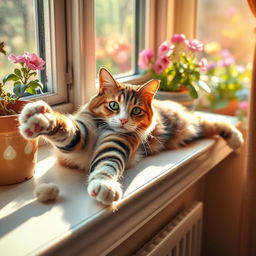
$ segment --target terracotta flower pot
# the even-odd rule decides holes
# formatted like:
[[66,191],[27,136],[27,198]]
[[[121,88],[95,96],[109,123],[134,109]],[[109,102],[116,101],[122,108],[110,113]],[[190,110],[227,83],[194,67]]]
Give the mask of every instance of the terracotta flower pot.
[[195,100],[190,96],[189,91],[172,92],[170,91],[158,91],[156,94],[156,99],[161,100],[170,100],[175,101],[181,104],[190,110],[194,110],[195,108]]
[[227,106],[223,108],[219,108],[214,110],[213,112],[218,114],[227,115],[235,116],[236,114],[236,112],[239,106],[239,101],[235,99],[234,100],[230,100]]
[[[37,139],[29,141],[25,139],[19,134],[18,125],[18,115],[12,115],[8,116],[0,116],[0,185],[5,185],[18,183],[24,181],[33,177],[36,162],[37,158],[38,140]],[[13,105],[13,109],[18,113],[19,113],[25,104],[29,102],[25,101],[18,101]]]

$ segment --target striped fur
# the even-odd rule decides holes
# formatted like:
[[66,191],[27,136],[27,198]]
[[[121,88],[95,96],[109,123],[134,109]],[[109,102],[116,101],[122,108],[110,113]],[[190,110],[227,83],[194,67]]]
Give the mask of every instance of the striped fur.
[[239,148],[243,142],[242,134],[234,127],[227,123],[205,120],[188,111],[179,104],[169,101],[161,102],[153,99],[154,95],[158,88],[158,80],[153,80],[141,86],[137,86],[118,83],[107,70],[101,69],[99,74],[100,84],[99,94],[93,98],[74,115],[64,115],[53,111],[49,105],[42,101],[27,104],[20,115],[20,131],[23,136],[29,139],[42,135],[54,145],[59,162],[64,166],[86,170],[89,174],[88,181],[88,193],[98,201],[107,205],[120,199],[122,195],[120,180],[126,168],[148,155],[155,154],[166,149],[173,149],[185,145],[198,138],[218,135],[225,139],[230,148]]

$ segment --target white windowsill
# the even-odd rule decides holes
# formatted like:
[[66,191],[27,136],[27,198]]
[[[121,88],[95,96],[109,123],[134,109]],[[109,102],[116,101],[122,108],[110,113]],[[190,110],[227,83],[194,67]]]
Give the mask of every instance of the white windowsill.
[[[222,139],[202,139],[187,147],[177,150],[167,151],[142,161],[135,167],[126,171],[123,183],[124,196],[117,206],[118,210],[114,212],[110,208],[106,208],[97,203],[86,194],[86,174],[82,172],[68,169],[54,164],[55,160],[47,145],[40,148],[36,173],[31,180],[20,184],[0,187],[0,250],[2,255],[33,255],[37,254],[50,255],[73,255],[86,250],[86,255],[98,255],[109,252],[136,231],[171,202],[180,194],[197,181],[231,152]],[[45,204],[41,204],[34,199],[33,193],[36,183],[53,182],[59,185],[61,192],[61,196],[58,202]],[[230,117],[229,121],[235,124],[238,119]]]

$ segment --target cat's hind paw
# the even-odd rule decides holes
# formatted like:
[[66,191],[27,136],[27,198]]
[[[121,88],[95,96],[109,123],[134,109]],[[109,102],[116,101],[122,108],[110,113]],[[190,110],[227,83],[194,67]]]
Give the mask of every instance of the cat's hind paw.
[[99,179],[94,179],[89,182],[89,184],[87,190],[90,196],[95,198],[97,201],[105,205],[111,205],[114,201],[118,201],[122,196],[122,192],[120,183],[116,182],[118,181]]
[[237,149],[241,147],[243,145],[244,141],[243,136],[241,132],[239,130],[235,129],[236,130],[233,130],[230,136],[226,141],[229,147],[233,149]]
[[26,104],[19,117],[20,126],[19,129],[22,136],[28,139],[32,139],[42,134],[46,134],[48,133],[53,129],[56,122],[55,117],[51,108],[48,104],[43,101],[39,101],[35,102]]

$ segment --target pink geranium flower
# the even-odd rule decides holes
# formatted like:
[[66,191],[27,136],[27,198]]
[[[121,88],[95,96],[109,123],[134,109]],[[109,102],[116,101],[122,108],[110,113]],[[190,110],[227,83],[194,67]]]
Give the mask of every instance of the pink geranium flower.
[[197,39],[193,39],[191,40],[186,40],[185,42],[187,45],[189,49],[190,50],[195,52],[199,52],[203,51],[203,42]]
[[219,66],[223,67],[227,67],[233,65],[235,63],[235,59],[231,56],[231,57],[226,58],[219,61],[218,64]]
[[167,41],[164,42],[159,46],[158,50],[158,54],[159,56],[163,56],[165,55],[170,56],[172,54],[175,47],[174,45],[169,45]]
[[186,40],[186,36],[183,34],[174,34],[171,39],[171,42],[174,43],[181,43],[185,41]]
[[206,58],[202,58],[199,62],[198,64],[200,68],[200,69],[202,72],[206,72],[207,70],[207,59]]
[[239,107],[243,110],[246,110],[244,111],[248,110],[249,106],[249,105],[248,101],[243,101],[239,103]]
[[153,70],[158,74],[160,74],[164,71],[166,67],[164,63],[159,59],[154,63],[153,68]]
[[9,60],[13,61],[13,63],[25,63],[26,59],[24,55],[20,56],[15,56],[15,55],[11,53],[8,57]]
[[25,63],[25,64],[29,69],[34,70],[42,70],[44,69],[45,61],[41,58],[36,55],[37,54],[31,53],[26,52],[21,56],[15,56],[14,54],[10,54],[7,58],[15,63]]
[[42,70],[44,69],[45,61],[41,58],[35,54],[34,53],[30,53],[26,52],[24,55],[26,56],[26,62],[25,62],[28,68],[30,68],[32,70]]
[[154,55],[153,51],[150,49],[146,49],[142,51],[141,51],[139,55],[138,66],[139,64],[140,68],[144,69],[148,68],[148,66]]

